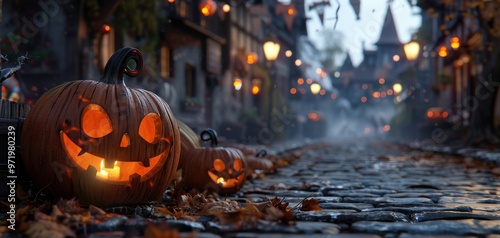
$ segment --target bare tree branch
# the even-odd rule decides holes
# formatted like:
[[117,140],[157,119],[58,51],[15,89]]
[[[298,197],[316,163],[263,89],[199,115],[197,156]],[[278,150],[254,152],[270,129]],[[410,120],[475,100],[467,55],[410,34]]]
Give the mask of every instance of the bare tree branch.
[[337,4],[337,8],[335,14],[335,23],[333,28],[335,31],[338,21],[338,17],[339,19],[338,15],[340,8],[341,5],[340,4],[338,0],[336,0]]

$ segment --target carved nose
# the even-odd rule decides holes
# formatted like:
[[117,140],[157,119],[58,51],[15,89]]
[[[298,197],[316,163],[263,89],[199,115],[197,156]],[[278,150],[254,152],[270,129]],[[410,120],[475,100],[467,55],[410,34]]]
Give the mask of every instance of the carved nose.
[[120,145],[120,147],[125,148],[130,146],[130,138],[128,134],[126,132],[122,137]]

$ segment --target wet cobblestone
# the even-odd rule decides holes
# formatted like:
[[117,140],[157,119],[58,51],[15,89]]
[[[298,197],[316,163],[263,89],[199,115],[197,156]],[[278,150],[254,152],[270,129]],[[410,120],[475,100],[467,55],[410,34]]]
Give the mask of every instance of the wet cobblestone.
[[[151,206],[117,207],[107,212],[119,213],[127,215],[112,217],[104,222],[82,227],[76,232],[87,237],[140,237],[151,224],[160,228],[165,225],[179,233],[176,237],[200,237],[204,238],[229,237],[241,238],[252,237],[288,238],[301,237],[346,237],[387,238],[454,237],[458,236],[491,238],[500,236],[500,185],[498,165],[489,161],[466,157],[423,151],[383,141],[365,142],[337,142],[333,141],[315,146],[300,157],[290,161],[285,167],[280,167],[274,172],[248,181],[238,193],[227,198],[240,204],[250,201],[258,203],[277,198],[288,206],[296,220],[293,224],[288,224],[261,219],[252,220],[252,225],[225,223],[214,212],[191,217],[192,219],[178,220],[164,216],[148,216],[152,213]],[[305,199],[316,199],[319,209],[311,211],[302,211],[301,206]],[[128,215],[138,210],[144,215]],[[280,153],[281,148],[269,154]]]
[[[278,197],[293,206],[306,197],[317,199],[321,211],[305,211],[294,210],[298,223],[294,228],[280,226],[260,228],[249,233],[225,234],[224,237],[293,237],[282,233],[299,234],[313,234],[326,237],[333,232],[346,237],[357,235],[361,237],[435,237],[452,236],[493,237],[500,234],[500,181],[497,174],[491,172],[495,166],[493,163],[477,163],[475,159],[413,150],[393,144],[381,142],[372,142],[364,144],[331,143],[308,152],[296,161],[272,174],[254,181],[243,188],[243,197],[255,200]],[[338,229],[322,229],[327,224],[335,225]]]

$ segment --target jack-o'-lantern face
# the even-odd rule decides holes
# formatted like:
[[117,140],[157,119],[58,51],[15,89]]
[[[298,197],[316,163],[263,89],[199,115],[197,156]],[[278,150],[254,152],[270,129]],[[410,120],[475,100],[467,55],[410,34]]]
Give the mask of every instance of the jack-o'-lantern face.
[[46,194],[55,198],[76,198],[83,204],[91,204],[101,207],[142,203],[161,200],[170,183],[174,179],[179,160],[180,148],[180,137],[177,122],[169,106],[161,97],[145,89],[126,87],[125,76],[136,77],[140,75],[143,66],[142,55],[136,48],[125,47],[116,51],[109,60],[99,80],[77,80],[64,83],[49,90],[40,97],[30,111],[23,124],[22,147],[23,160],[26,170],[37,189],[43,189]]
[[241,159],[235,159],[227,163],[217,157],[213,162],[213,167],[208,172],[210,179],[215,183],[224,188],[230,188],[237,187],[244,179],[245,174],[243,168],[243,164]]
[[[141,181],[147,180],[159,171],[168,153],[168,147],[169,141],[163,138],[163,128],[161,118],[158,114],[153,112],[145,115],[141,120],[138,128],[129,128],[128,131],[115,135],[117,128],[104,108],[96,104],[88,104],[82,111],[80,123],[80,129],[76,128],[72,128],[67,125],[62,126],[64,129],[60,131],[60,137],[62,145],[67,155],[76,165],[85,170],[92,166],[97,170],[96,178],[100,180],[116,182],[129,182],[131,175],[140,176]],[[132,146],[139,146],[144,149],[141,154],[142,158],[131,152],[135,150]],[[131,142],[131,136],[137,140]]]
[[201,141],[210,143],[210,147],[202,147],[191,150],[186,157],[186,162],[182,166],[183,176],[186,187],[195,188],[201,191],[209,190],[214,191],[220,194],[232,194],[237,192],[244,186],[246,178],[247,163],[246,158],[240,150],[233,148],[222,147],[218,146],[217,134],[215,130],[209,128],[202,131],[200,134]]

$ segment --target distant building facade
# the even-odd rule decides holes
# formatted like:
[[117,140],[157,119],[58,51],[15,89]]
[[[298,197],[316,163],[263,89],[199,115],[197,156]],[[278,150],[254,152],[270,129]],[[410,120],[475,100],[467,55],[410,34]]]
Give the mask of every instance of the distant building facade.
[[401,74],[405,72],[408,68],[408,63],[405,56],[403,48],[403,44],[399,39],[392,12],[389,6],[383,24],[379,39],[375,44],[377,50],[367,50],[363,45],[363,60],[358,66],[354,66],[349,55],[348,55],[339,70],[339,78],[333,81],[334,87],[338,88],[342,97],[347,98],[353,107],[359,106],[364,103],[373,103],[382,100],[393,100],[394,96],[392,89],[395,83],[401,83]]

